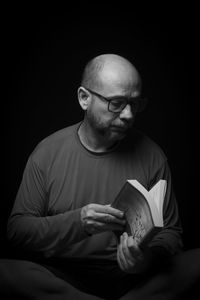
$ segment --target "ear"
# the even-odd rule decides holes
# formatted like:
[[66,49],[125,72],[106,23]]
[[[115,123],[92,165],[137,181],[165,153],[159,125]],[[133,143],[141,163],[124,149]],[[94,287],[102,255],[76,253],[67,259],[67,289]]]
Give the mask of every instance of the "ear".
[[85,111],[87,110],[90,103],[91,98],[89,93],[85,88],[81,86],[81,87],[78,88],[78,97],[79,103],[83,110]]

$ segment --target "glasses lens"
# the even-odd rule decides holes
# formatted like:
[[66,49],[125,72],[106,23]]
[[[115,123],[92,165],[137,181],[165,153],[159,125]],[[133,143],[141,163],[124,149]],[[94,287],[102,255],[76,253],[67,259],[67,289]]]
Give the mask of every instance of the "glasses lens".
[[141,111],[142,106],[141,108],[142,100],[140,99],[139,101],[139,99],[132,101],[129,102],[123,99],[121,99],[121,100],[117,98],[118,99],[114,99],[110,101],[109,106],[109,110],[113,112],[121,112],[126,106],[128,103],[131,107],[131,109],[133,112],[137,112]]
[[123,110],[127,103],[126,102],[126,101],[118,99],[114,99],[109,102],[109,107],[110,111],[115,112],[119,112]]

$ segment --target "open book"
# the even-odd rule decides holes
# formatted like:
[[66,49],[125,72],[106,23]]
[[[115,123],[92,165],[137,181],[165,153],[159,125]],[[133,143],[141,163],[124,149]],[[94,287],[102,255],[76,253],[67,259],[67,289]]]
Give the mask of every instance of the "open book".
[[[153,237],[162,229],[163,225],[163,206],[167,185],[166,180],[160,180],[154,185],[150,191],[148,191],[136,180],[127,180],[125,184],[121,190],[112,204],[112,207],[116,208],[125,212],[125,217],[127,222],[125,230],[128,234],[133,236],[137,240],[138,244],[143,249]],[[118,235],[120,233],[114,232]]]

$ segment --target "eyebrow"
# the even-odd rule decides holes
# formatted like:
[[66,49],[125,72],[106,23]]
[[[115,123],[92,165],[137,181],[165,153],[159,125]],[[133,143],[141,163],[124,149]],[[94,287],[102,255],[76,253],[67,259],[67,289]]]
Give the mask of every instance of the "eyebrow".
[[134,100],[142,97],[140,95],[136,96],[130,96],[132,97],[121,95],[116,95],[112,96],[108,96],[104,98],[111,99],[115,99],[116,98],[121,99],[119,98],[126,99],[133,99]]
[[101,97],[108,100],[121,99],[126,99],[127,101],[127,99],[131,100],[129,99],[135,100],[141,97],[141,95],[136,96],[134,97],[135,96],[130,97],[122,95],[121,95],[105,96],[99,93],[88,88],[86,88],[88,91],[99,97]]

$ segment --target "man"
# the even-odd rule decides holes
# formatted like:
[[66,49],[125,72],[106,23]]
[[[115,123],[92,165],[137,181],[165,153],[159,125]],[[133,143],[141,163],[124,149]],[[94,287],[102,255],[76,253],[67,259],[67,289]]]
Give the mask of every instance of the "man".
[[[103,54],[90,61],[85,68],[81,85],[78,90],[78,100],[85,113],[84,121],[59,131],[43,140],[36,148],[30,156],[26,166],[21,184],[8,223],[8,236],[17,248],[27,252],[31,261],[8,260],[1,263],[4,285],[2,289],[6,295],[19,295],[28,299],[32,297],[36,299],[163,299],[176,299],[191,287],[199,269],[195,266],[189,274],[190,280],[186,279],[180,271],[180,261],[184,261],[184,267],[188,272],[189,258],[179,255],[175,262],[171,259],[181,252],[182,245],[181,236],[182,230],[179,218],[177,205],[172,186],[170,172],[166,157],[160,148],[150,139],[138,131],[131,129],[137,113],[142,106],[141,89],[141,79],[135,67],[124,58],[113,54]],[[146,251],[142,251],[134,238],[123,233],[118,244],[113,231],[123,232],[126,221],[123,212],[112,207],[112,203],[127,179],[136,179],[148,190],[160,179],[167,180],[167,189],[163,209],[164,229],[152,239]],[[197,251],[191,254],[197,258]],[[184,283],[185,290],[180,283]]]

